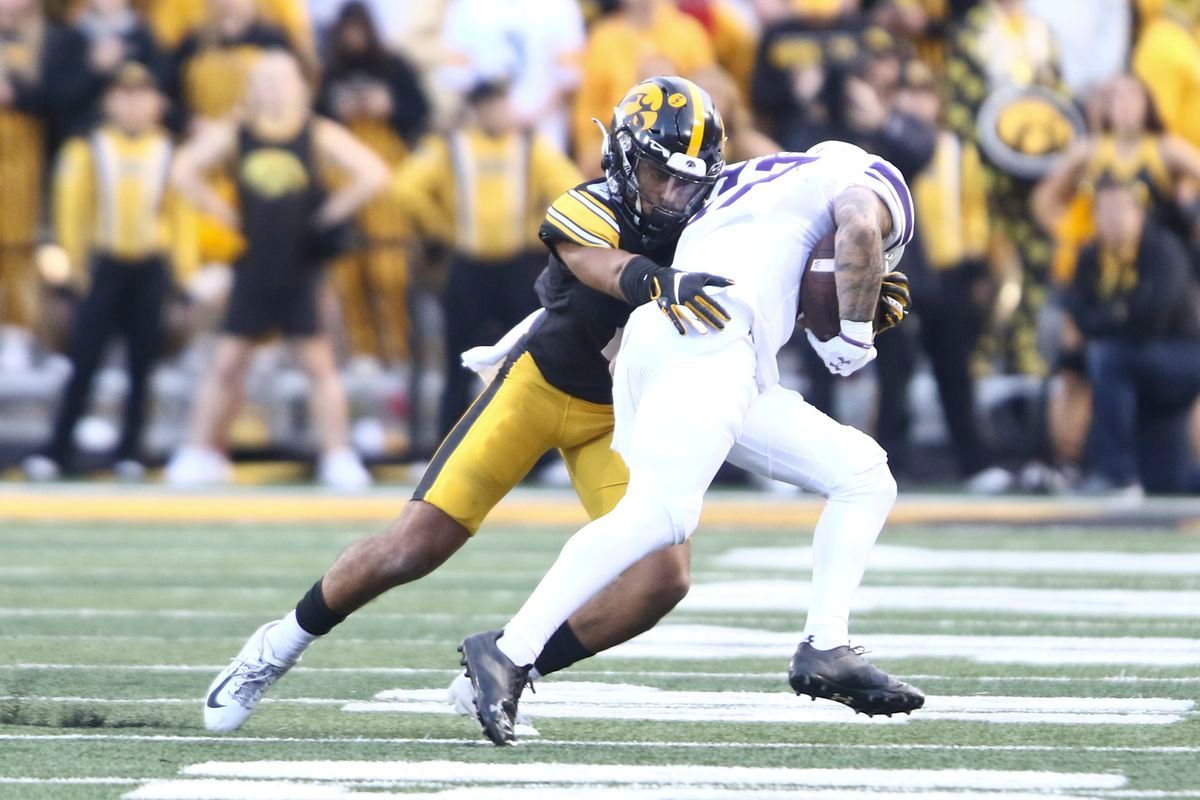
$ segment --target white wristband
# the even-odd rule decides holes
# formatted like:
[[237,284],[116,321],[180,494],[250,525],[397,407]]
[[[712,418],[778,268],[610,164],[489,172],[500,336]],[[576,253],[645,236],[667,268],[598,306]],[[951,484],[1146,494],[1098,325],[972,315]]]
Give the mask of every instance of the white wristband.
[[841,320],[840,325],[840,330],[842,337],[849,340],[853,343],[866,347],[870,347],[873,343],[874,333],[874,324],[870,321],[859,321]]

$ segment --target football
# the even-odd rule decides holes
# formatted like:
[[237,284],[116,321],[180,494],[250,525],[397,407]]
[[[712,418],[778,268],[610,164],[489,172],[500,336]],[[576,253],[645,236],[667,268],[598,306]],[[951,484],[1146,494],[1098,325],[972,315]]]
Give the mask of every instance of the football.
[[819,241],[810,254],[800,286],[799,320],[821,341],[828,341],[840,333],[840,318],[834,267],[834,235],[830,234]]

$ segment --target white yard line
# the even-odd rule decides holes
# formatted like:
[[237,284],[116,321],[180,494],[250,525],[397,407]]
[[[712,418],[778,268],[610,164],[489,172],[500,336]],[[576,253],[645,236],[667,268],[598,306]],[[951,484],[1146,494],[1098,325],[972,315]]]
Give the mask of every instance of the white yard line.
[[[994,550],[926,548],[882,544],[875,547],[870,557],[870,573],[897,572],[942,573],[980,572],[1104,574],[1139,575],[1176,575],[1193,576],[1200,573],[1200,552],[1169,552],[1049,551],[1016,549]],[[810,547],[747,547],[730,549],[713,561],[719,566],[777,571],[810,571],[812,566],[812,553]]]
[[[793,724],[882,724],[885,720],[852,714],[843,706],[830,702],[810,703],[787,693],[677,691],[637,685],[562,681],[545,684],[542,690],[525,698],[521,708],[536,719],[610,719],[673,722],[715,722]],[[947,696],[934,695],[914,717],[898,715],[886,722],[901,724],[913,719],[924,721],[964,721],[1007,724],[1160,725],[1178,723],[1195,705],[1190,699],[1149,698]],[[451,714],[444,689],[398,689],[378,693],[372,701],[349,703],[343,710],[359,713]]]
[[[1200,664],[1200,639],[1153,637],[984,636],[924,634],[901,635],[881,634],[854,641],[868,647],[874,659],[924,658],[929,659],[962,659],[995,664],[1074,665],[1144,665],[1184,667]],[[760,657],[785,660],[791,657],[798,639],[798,634],[743,628],[701,625],[663,624],[625,644],[600,654],[599,658],[697,660]]]
[[[545,684],[542,691],[530,696],[522,707],[532,715],[541,718],[787,723],[872,723],[868,717],[850,714],[845,707],[830,702],[806,703],[787,693],[674,691],[639,685],[559,681]],[[947,720],[998,723],[1107,724],[1165,725],[1177,722],[1193,708],[1193,701],[1162,698],[936,696],[930,697],[916,718],[924,721]],[[451,714],[444,688],[430,689],[396,689],[378,693],[372,701],[312,697],[266,698],[263,703],[284,705],[341,706],[346,712],[363,713]],[[197,705],[196,698],[115,698],[72,696],[4,696],[0,700],[39,703],[132,706]],[[906,722],[910,718],[898,716],[892,722]]]
[[[4,607],[0,610],[0,618],[144,618],[191,619],[264,618],[263,612],[243,611],[176,609],[143,609],[86,607],[76,608],[34,608]],[[415,619],[437,621],[445,621],[484,617],[502,619],[503,614],[430,612],[372,612],[363,618],[382,620],[398,620]]]
[[[268,616],[260,612],[207,611],[184,609],[124,609],[78,608],[45,609],[0,608],[0,618],[27,619],[158,619],[177,620],[231,619],[263,620]],[[504,621],[508,617],[500,614],[426,612],[372,612],[363,616],[363,620],[377,623],[399,621],[446,622],[471,621],[472,625],[484,625]],[[747,616],[767,609],[759,608],[703,608],[685,605],[678,610],[693,622],[715,625],[739,625],[748,621]],[[1142,617],[1141,628],[1167,634],[1180,630],[1194,630],[1196,625],[1191,616],[1200,617],[1199,611],[1195,615],[1181,613],[1157,615],[1161,617],[1173,616],[1177,619]],[[1071,630],[1125,630],[1129,623],[1124,618],[1138,614],[1115,614],[1101,620],[1072,618],[1053,621],[1056,625],[1069,626]],[[918,624],[943,630],[962,628],[994,629],[998,626],[994,616],[965,617],[957,616],[953,619],[921,620]],[[1032,619],[1009,619],[1000,624],[1007,630],[1043,629],[1048,623],[1039,617]],[[699,603],[722,604],[724,599],[704,595],[704,583],[693,588],[701,593]],[[889,610],[881,608],[862,608],[858,620],[861,624],[871,613]],[[751,604],[770,605],[784,601],[756,599]],[[12,634],[22,638],[44,634]],[[750,588],[737,590],[742,593],[750,593]],[[1025,614],[1044,612],[1012,611]],[[877,627],[887,623],[874,622]],[[1061,616],[1071,616],[1065,610]]]
[[[941,681],[1070,684],[1175,684],[1184,685],[1200,683],[1200,676],[1192,675],[1173,677],[1126,675],[1084,676],[1049,675],[983,675],[905,674],[905,680],[928,682]],[[725,672],[674,670],[593,670],[573,668],[546,680],[555,681],[565,677],[580,678],[614,677],[629,679],[657,679],[686,678],[744,680],[779,682],[786,678],[785,670],[765,672]],[[33,671],[90,671],[188,673],[215,673],[225,668],[225,664],[195,665],[30,663],[0,664],[0,670]],[[377,667],[313,667],[297,666],[289,674],[439,675],[450,678],[462,670],[440,668]]]
[[[94,635],[40,634],[0,634],[0,640],[20,640],[109,643],[114,642],[153,642],[186,643],[201,642],[208,643],[235,639],[242,642],[245,632],[239,630],[223,634],[179,636],[114,634]],[[444,638],[430,637],[399,638],[390,636],[381,638],[337,638],[340,644],[359,644],[379,646],[384,643],[392,645],[429,645],[446,646],[451,643]]]
[[130,785],[142,783],[153,779],[145,778],[90,777],[67,777],[45,778],[21,777],[10,777],[0,776],[0,785]]
[[[127,672],[198,673],[218,672],[228,664],[198,665],[173,665],[109,664],[19,663],[17,664],[0,664],[0,670],[61,671],[89,670]],[[462,670],[438,668],[369,667],[296,667],[291,674],[309,673],[322,674],[348,673],[353,674],[408,675],[427,675],[431,674],[453,676]]]
[[[124,800],[345,800],[362,797],[364,793],[356,792],[341,784],[318,784],[273,780],[223,780],[201,779],[197,780],[158,780],[149,782],[135,790],[123,795]],[[382,793],[371,797],[396,797],[391,793]]]
[[480,763],[448,761],[394,762],[342,761],[265,761],[241,762],[211,761],[182,768],[182,775],[205,777],[365,782],[410,785],[445,784],[457,786],[474,784],[609,785],[729,787],[813,787],[911,789],[991,789],[1024,790],[1113,789],[1125,786],[1126,778],[1118,774],[954,769],[936,770],[849,769],[843,768],[820,769],[686,765],[636,765]]
[[[863,586],[856,593],[853,606],[856,613],[886,610],[977,612],[1120,618],[1200,618],[1200,591],[1174,591],[1107,589],[1046,589],[994,586]],[[694,584],[680,607],[680,611],[721,612],[773,611],[794,612],[807,608],[812,586],[807,582],[791,580],[744,580]]]
[[[868,752],[912,751],[959,752],[1097,753],[1182,755],[1200,753],[1200,746],[1127,746],[1005,745],[976,745],[917,743],[869,744],[836,742],[822,743],[788,741],[710,742],[659,740],[649,741],[615,741],[542,738],[523,740],[523,747],[622,749],[769,750],[850,750]],[[247,744],[332,744],[389,746],[396,745],[442,745],[491,747],[490,743],[480,738],[345,737],[303,737],[117,734],[0,734],[0,741],[77,741],[81,740],[220,744],[236,746]]]
[[[310,784],[281,781],[250,781],[207,779],[153,781],[124,796],[126,800],[339,800],[379,798],[399,798],[403,800],[495,800],[500,786],[487,786],[441,789],[430,792],[403,793],[357,792],[348,786],[376,787],[381,784]],[[813,790],[703,788],[698,786],[641,788],[628,786],[610,787],[571,786],[569,796],[574,800],[813,800]],[[906,791],[905,795],[924,800],[1045,800],[1045,793],[973,791]],[[820,792],[820,800],[881,800],[878,791],[822,788]],[[563,800],[564,788],[523,786],[516,790],[522,800]],[[1069,800],[1073,796],[1056,793],[1055,797]]]
[[[109,705],[188,705],[201,703],[204,698],[111,698],[72,696],[0,695],[0,702],[9,701],[53,703],[71,703]],[[261,702],[266,703],[310,705],[342,705],[357,701],[351,700],[324,698],[266,698]]]

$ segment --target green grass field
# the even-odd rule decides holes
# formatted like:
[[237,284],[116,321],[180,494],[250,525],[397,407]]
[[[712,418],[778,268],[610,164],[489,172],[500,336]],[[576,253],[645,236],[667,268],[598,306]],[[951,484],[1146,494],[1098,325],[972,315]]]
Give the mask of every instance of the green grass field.
[[201,726],[200,701],[211,678],[259,624],[288,610],[345,543],[377,526],[360,524],[221,524],[11,521],[0,523],[0,798],[341,798],[361,796],[606,798],[809,797],[1200,797],[1200,537],[1186,526],[965,525],[886,529],[851,629],[878,664],[924,688],[929,705],[909,718],[868,720],[839,705],[792,697],[784,673],[803,621],[809,532],[705,526],[696,534],[693,595],[659,629],[622,650],[541,682],[524,704],[541,734],[500,750],[481,740],[476,721],[452,715],[442,699],[457,664],[456,643],[465,634],[504,623],[552,560],[568,529],[492,527],[431,578],[391,593],[314,646],[239,734],[213,737]]

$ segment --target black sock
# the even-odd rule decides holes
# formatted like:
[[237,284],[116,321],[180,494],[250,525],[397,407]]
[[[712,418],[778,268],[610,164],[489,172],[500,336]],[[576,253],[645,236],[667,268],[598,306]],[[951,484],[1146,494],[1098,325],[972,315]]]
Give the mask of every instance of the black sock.
[[297,605],[295,610],[297,622],[302,629],[315,636],[325,635],[334,627],[346,619],[346,615],[339,615],[330,610],[324,598],[322,590],[322,579],[319,579]]
[[577,662],[595,655],[581,643],[568,623],[564,622],[552,635],[533,665],[540,675],[545,676],[557,671],[564,669]]

